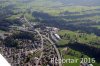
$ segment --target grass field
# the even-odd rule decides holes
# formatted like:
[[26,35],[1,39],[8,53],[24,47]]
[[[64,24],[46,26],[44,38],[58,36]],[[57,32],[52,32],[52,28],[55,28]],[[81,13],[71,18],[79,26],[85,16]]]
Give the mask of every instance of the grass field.
[[[77,60],[77,62],[71,63],[68,61],[65,63],[63,63],[63,66],[80,66],[80,64],[81,60],[79,59],[84,58],[90,59],[88,58],[93,59],[91,58],[90,57],[86,55],[81,52],[77,51],[67,47],[63,47],[65,48],[59,48],[60,54],[61,52],[62,59],[68,60],[66,59],[72,59]],[[95,61],[95,63],[91,61],[90,62],[95,66],[99,66],[100,64],[100,63],[99,63]],[[68,48],[67,49],[67,50],[64,49]]]
[[[61,48],[59,48],[61,54],[63,59],[68,59],[68,58],[71,58],[71,59],[79,59],[77,63],[63,63],[63,66],[79,66],[80,65],[80,58],[81,58],[81,56],[83,56],[83,58],[90,58],[90,57],[82,53],[83,53],[67,47],[66,45],[70,42],[70,40],[72,40],[72,39],[76,39],[77,41],[81,43],[86,43],[89,44],[89,42],[91,42],[91,41],[96,41],[97,39],[98,38],[99,41],[100,37],[97,37],[96,35],[93,34],[87,34],[86,33],[85,34],[83,33],[82,34],[79,31],[61,30],[58,33],[63,38],[57,43],[59,46],[66,46]],[[100,65],[100,63],[97,62],[96,63],[93,63],[94,66],[99,66]],[[65,48],[68,48],[67,50],[64,50]],[[68,38],[68,37],[70,37]],[[77,39],[76,38],[77,38]],[[95,46],[96,46],[96,45]]]
[[67,62],[69,63],[63,63],[63,66],[80,66],[80,65],[81,59],[80,61],[81,56],[84,56],[84,58],[89,58],[89,57],[85,55],[80,52],[73,50],[69,48],[67,50],[63,50],[66,48],[59,48],[60,51],[62,55],[63,60],[64,59],[72,59],[77,60],[77,62],[71,63]]
[[[80,33],[77,31],[64,30],[60,30],[58,33],[61,37],[62,35],[62,40],[60,40],[58,44],[60,43],[61,45],[65,45],[69,43],[71,41],[76,41],[80,43],[86,44],[90,44],[91,42],[95,42],[94,43],[100,40],[100,37],[97,36],[93,34]],[[100,46],[100,45],[93,45],[96,46]],[[92,44],[91,43],[91,45],[92,45]]]
[[96,27],[94,28],[100,29],[100,25],[95,25],[90,27]]

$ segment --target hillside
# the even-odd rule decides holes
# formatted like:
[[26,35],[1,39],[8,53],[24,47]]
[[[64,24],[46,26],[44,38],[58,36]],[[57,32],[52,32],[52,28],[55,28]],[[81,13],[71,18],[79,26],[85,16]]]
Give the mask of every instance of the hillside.
[[[73,58],[77,59],[84,58],[90,58],[96,62],[94,64],[91,60],[91,64],[92,62],[94,66],[100,66],[100,4],[100,0],[0,0],[0,43],[0,47],[3,46],[0,50],[0,52],[2,48],[4,48],[4,50],[2,50],[5,54],[5,55],[10,57],[12,58],[17,57],[16,54],[19,53],[19,55],[18,57],[20,58],[9,60],[13,64],[12,61],[16,62],[15,64],[17,63],[17,59],[19,65],[13,65],[14,66],[20,66],[21,63],[22,65],[21,66],[27,66],[25,65],[27,62],[31,62],[31,58],[33,61],[33,57],[35,57],[35,58],[40,56],[42,60],[45,61],[45,59],[49,59],[46,61],[47,63],[50,58],[48,57],[52,57],[54,53],[54,57],[61,55],[61,58],[67,59],[68,58]],[[63,66],[80,66],[80,61],[79,59],[78,63],[72,63],[74,64],[67,63],[63,63]],[[2,39],[2,34],[8,33],[8,32],[12,33],[12,35]],[[53,49],[53,46],[51,41],[55,42],[53,43],[57,48],[58,49],[57,51],[55,47]],[[25,56],[23,56],[23,54],[28,53],[27,51],[30,51],[29,55]],[[39,50],[38,46],[43,49],[43,53],[41,51],[41,49]],[[47,66],[46,63],[43,62],[43,65],[40,66]],[[37,49],[36,52],[31,51],[29,50],[34,50]],[[57,43],[54,39],[57,39],[58,41]],[[60,38],[60,39],[57,38],[57,34]],[[55,38],[51,37],[54,35]],[[9,50],[13,50],[12,52]],[[95,58],[95,60],[93,59],[91,58]],[[20,61],[22,62],[19,63],[19,60]],[[49,39],[51,39],[52,40],[50,41]],[[22,54],[20,54],[21,51]],[[58,28],[57,30],[55,29]],[[42,46],[39,45],[41,44]],[[22,51],[25,50],[24,52]],[[57,52],[59,51],[60,53]],[[9,55],[12,54],[11,56]],[[43,57],[42,56],[44,53]]]
[[[100,0],[19,0],[17,1],[26,2],[35,2],[33,3],[38,2],[38,3],[43,2],[48,3],[48,1],[50,5],[51,4],[55,2],[56,4],[60,3],[62,3],[58,5],[64,4],[62,5],[82,5],[82,6],[86,5],[91,6],[95,6],[100,5],[99,1],[100,3]],[[50,2],[51,2],[51,3],[50,4]]]
[[[29,5],[29,3],[32,7],[32,5],[39,6],[64,6],[68,5],[77,6],[100,6],[100,0],[0,0],[0,3],[5,3],[6,1],[6,4],[10,3],[11,5],[11,3],[14,4],[18,5],[19,4],[24,4]],[[7,2],[8,2],[8,3],[7,3]]]

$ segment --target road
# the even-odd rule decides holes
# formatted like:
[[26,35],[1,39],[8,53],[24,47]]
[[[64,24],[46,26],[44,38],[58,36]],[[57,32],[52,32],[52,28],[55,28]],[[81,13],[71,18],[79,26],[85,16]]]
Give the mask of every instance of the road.
[[25,15],[24,14],[24,18],[27,23],[30,27],[33,27],[30,22],[26,19]]
[[[42,52],[39,59],[37,61],[36,66],[38,66],[39,62],[43,55],[43,37],[48,40],[50,41],[50,42],[53,46],[54,47],[57,54],[58,55],[58,59],[61,59],[61,57],[58,49],[53,41],[49,38],[44,35],[41,35],[39,31],[35,29],[35,30],[41,38],[42,48],[41,46]],[[26,18],[24,15],[25,22],[26,21],[30,27],[33,27],[30,23]],[[59,63],[59,66],[62,66],[62,63]],[[53,34],[51,33],[50,33],[51,35]]]
[[38,30],[35,30],[41,38],[41,50],[42,52],[39,59],[37,61],[36,66],[38,66],[39,62],[41,59],[43,55],[43,41],[44,43],[43,38],[42,36]]
[[[44,35],[43,36],[44,38],[48,40],[49,40],[49,41],[53,46],[54,47],[56,52],[58,56],[58,60],[62,58],[61,57],[58,49],[53,41],[49,38]],[[62,63],[59,63],[59,66],[62,66]]]
[[[39,62],[41,59],[43,55],[43,41],[44,43],[43,38],[39,31],[35,29],[35,30],[41,38],[41,50],[42,52],[39,58],[36,63],[36,66],[38,66]],[[30,28],[31,27],[32,28],[33,27],[30,23],[26,18],[24,15],[25,22],[26,21]],[[33,30],[34,30],[34,29],[33,28]]]

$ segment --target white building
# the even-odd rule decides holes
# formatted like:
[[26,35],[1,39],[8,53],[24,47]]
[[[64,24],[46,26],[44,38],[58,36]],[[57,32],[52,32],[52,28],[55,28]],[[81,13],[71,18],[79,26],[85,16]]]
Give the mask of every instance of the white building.
[[61,39],[59,35],[58,34],[54,34],[57,39]]

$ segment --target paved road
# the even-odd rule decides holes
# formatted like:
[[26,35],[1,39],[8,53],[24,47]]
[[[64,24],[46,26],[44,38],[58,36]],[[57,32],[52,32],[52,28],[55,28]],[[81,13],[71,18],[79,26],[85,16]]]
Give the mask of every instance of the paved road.
[[[58,59],[61,59],[60,53],[59,53],[58,49],[53,41],[49,38],[43,35],[42,36],[38,30],[35,30],[39,35],[41,38],[42,47],[41,48],[43,51],[43,37],[47,39],[48,39],[55,49],[56,52],[58,56]],[[42,52],[40,57],[37,61],[36,66],[38,66],[40,60],[43,54],[43,52]],[[24,17],[25,21],[29,24],[30,27],[33,27],[28,20],[27,20],[25,16]],[[62,66],[61,62],[60,64],[59,62],[59,66]],[[52,34],[51,32],[50,34]]]
[[[41,38],[41,50],[42,52],[39,59],[37,60],[36,65],[37,66],[38,66],[39,62],[41,59],[43,55],[43,41],[44,43],[43,38],[39,31],[35,29],[35,30]],[[24,17],[25,21],[26,21],[29,26],[29,27],[33,27],[30,22],[26,19],[25,15]],[[34,30],[34,29],[33,28],[33,30]]]
[[38,30],[35,30],[41,38],[41,50],[42,52],[39,59],[37,61],[36,66],[38,66],[39,62],[41,59],[43,55],[43,41],[44,43],[43,38],[42,36]]
[[[61,59],[61,57],[58,49],[53,41],[49,38],[43,35],[44,38],[48,39],[55,49],[56,52],[58,56],[58,59]],[[62,66],[62,63],[59,63],[59,66]]]
[[27,23],[30,27],[33,27],[30,22],[26,19],[25,15],[24,14],[24,18]]

